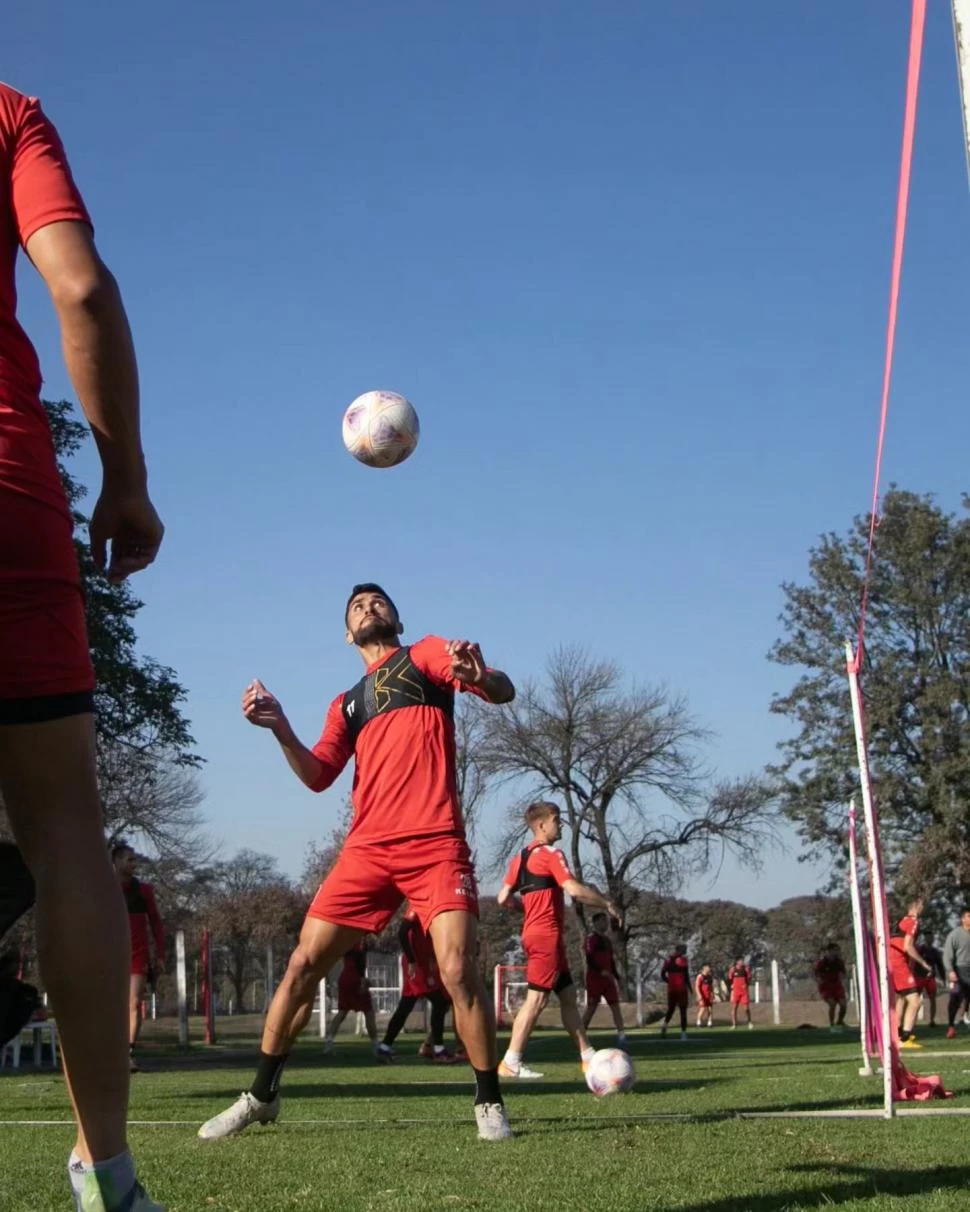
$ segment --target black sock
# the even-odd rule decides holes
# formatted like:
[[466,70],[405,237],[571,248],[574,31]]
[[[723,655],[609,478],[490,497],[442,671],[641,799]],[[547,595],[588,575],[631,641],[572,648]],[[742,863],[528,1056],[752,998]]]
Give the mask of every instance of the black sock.
[[271,1102],[277,1095],[279,1088],[283,1069],[288,1058],[288,1054],[281,1056],[273,1056],[260,1051],[257,1068],[256,1076],[250,1090],[253,1097],[264,1103]]
[[911,1032],[905,1029],[900,1029],[899,1033],[900,1041],[905,1043],[911,1036]]
[[476,1084],[476,1090],[475,1105],[480,1105],[486,1103],[503,1103],[498,1081],[497,1067],[486,1070],[474,1069]]

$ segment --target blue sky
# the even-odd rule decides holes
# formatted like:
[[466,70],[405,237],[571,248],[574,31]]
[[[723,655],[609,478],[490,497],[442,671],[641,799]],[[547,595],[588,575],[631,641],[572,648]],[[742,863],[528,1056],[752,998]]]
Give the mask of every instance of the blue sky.
[[[40,97],[61,130],[96,222],[101,250],[121,282],[138,344],[153,492],[169,531],[158,565],[137,580],[143,650],[174,666],[189,690],[214,836],[274,854],[295,873],[308,840],[330,832],[342,797],[308,795],[289,775],[270,738],[243,724],[238,695],[255,674],[279,695],[305,741],[314,740],[330,698],[360,676],[356,655],[342,644],[341,607],[354,580],[379,578],[398,601],[412,638],[429,631],[480,639],[488,657],[520,680],[538,673],[555,645],[579,642],[644,680],[669,682],[717,735],[709,756],[725,775],[762,768],[783,731],[767,704],[791,675],[768,664],[785,578],[803,579],[809,545],[868,506],[875,443],[910,10],[904,0],[810,4],[508,3],[177,3],[148,11],[110,1],[89,8],[42,3],[5,14],[0,77]],[[948,4],[931,0],[886,477],[956,507],[967,480],[970,282],[970,212]],[[375,386],[407,393],[422,419],[421,447],[408,464],[384,473],[357,466],[340,446],[340,415],[352,397]],[[818,876],[789,854],[755,880],[730,868],[693,891],[766,905],[817,885]],[[48,301],[25,269],[21,313],[43,357],[49,396],[70,395]],[[93,483],[90,454],[78,468]]]

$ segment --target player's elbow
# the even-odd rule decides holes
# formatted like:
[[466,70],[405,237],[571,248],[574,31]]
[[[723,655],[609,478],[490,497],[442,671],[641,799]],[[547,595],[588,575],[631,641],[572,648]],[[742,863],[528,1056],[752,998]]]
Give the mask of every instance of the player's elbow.
[[94,315],[105,312],[117,306],[120,298],[117,283],[110,271],[93,252],[91,258],[85,258],[81,264],[75,261],[60,270],[48,274],[48,285],[55,307],[59,313],[83,313]]

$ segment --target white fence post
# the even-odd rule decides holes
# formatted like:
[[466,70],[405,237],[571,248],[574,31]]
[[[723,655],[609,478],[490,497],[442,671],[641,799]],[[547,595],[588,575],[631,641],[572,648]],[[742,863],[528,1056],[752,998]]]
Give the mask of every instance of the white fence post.
[[638,960],[636,968],[636,1022],[638,1027],[643,1027],[644,1023],[643,977],[642,972],[642,963]]
[[327,992],[326,978],[319,983],[319,1035],[322,1039],[326,1037],[328,1017]]
[[778,1026],[781,1022],[780,1001],[780,990],[779,967],[777,960],[772,959],[771,966],[772,1000],[773,1012],[773,1023]]
[[176,967],[178,1010],[178,1030],[179,1044],[181,1048],[187,1048],[189,1042],[185,936],[184,930],[177,930],[176,935]]

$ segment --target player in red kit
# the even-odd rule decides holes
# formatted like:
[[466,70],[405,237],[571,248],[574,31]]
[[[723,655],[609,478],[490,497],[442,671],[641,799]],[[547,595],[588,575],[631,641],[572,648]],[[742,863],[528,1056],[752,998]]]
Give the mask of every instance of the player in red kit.
[[713,1028],[714,980],[710,964],[703,964],[694,982],[694,991],[697,1004],[697,1027]]
[[587,936],[585,945],[586,965],[586,1007],[583,1017],[583,1026],[587,1030],[601,999],[605,1000],[611,1011],[619,1045],[625,1045],[626,1039],[620,1004],[618,977],[613,946],[609,936],[609,918],[606,913],[599,912],[592,914],[591,923],[592,928]]
[[137,366],[128,324],[116,282],[98,255],[88,213],[73,179],[61,141],[37,100],[0,84],[0,790],[17,845],[36,884],[36,926],[42,978],[56,1016],[78,1133],[68,1172],[76,1203],[87,1212],[158,1210],[137,1184],[126,1137],[129,1077],[128,1022],[128,945],[125,909],[104,841],[96,768],[93,674],[73,532],[74,521],[60,478],[48,418],[40,400],[41,372],[35,351],[17,319],[15,260],[21,246],[49,289],[59,324],[67,370],[96,442],[104,478],[88,528],[95,567],[117,582],[153,562],[164,531],[149,498],[140,434]]
[[429,1039],[422,1045],[419,1054],[438,1063],[452,1063],[457,1058],[443,1045],[444,1025],[450,1003],[441,988],[431,940],[422,928],[417,912],[409,908],[403,917],[397,934],[402,952],[402,995],[388,1023],[384,1038],[377,1050],[378,1059],[387,1062],[393,1060],[393,1044],[417,1003],[426,998],[431,1010]]
[[468,691],[491,703],[511,702],[515,691],[506,674],[487,668],[477,644],[429,636],[408,647],[401,647],[402,625],[395,605],[379,585],[371,583],[354,586],[345,609],[346,639],[356,647],[367,669],[364,678],[331,703],[321,737],[312,750],[299,742],[279,702],[256,680],[243,694],[243,712],[249,723],[272,730],[291,769],[308,788],[319,792],[329,787],[354,757],[353,820],[337,863],[314,897],[293,955],[266,1017],[256,1078],[250,1091],[199,1129],[203,1140],[223,1137],[278,1117],[280,1075],[296,1038],[310,1020],[317,984],[349,948],[366,934],[381,932],[405,899],[409,901],[432,940],[443,987],[452,999],[457,1027],[476,1075],[475,1115],[481,1139],[504,1140],[512,1136],[499,1087],[494,1015],[476,960],[478,899],[474,870],[464,832],[456,781],[454,711],[455,692]]
[[919,932],[919,919],[925,904],[920,897],[909,904],[907,913],[898,923],[897,932],[890,940],[889,956],[890,960],[890,980],[895,996],[895,1014],[902,1048],[917,1049],[921,1047],[913,1033],[921,999],[921,978],[932,974],[932,967],[919,953],[916,942]]
[[678,944],[671,955],[665,961],[661,970],[661,979],[667,984],[667,1010],[660,1029],[661,1036],[666,1036],[668,1026],[676,1011],[680,1015],[680,1040],[687,1040],[687,1017],[690,983],[687,949],[684,944]]
[[[118,843],[112,848],[111,856],[124,896],[128,913],[131,953],[129,992],[129,1037],[132,1071],[138,1071],[133,1055],[142,1025],[142,1005],[150,978],[157,972],[164,971],[165,949],[165,932],[157,907],[152,884],[137,879],[135,874],[137,857],[132,847],[125,843]],[[154,948],[154,965],[152,955],[152,944]]]
[[337,989],[337,1009],[329,1023],[323,1045],[325,1054],[332,1053],[336,1035],[346,1016],[351,1013],[363,1013],[367,1033],[376,1055],[377,1043],[377,1033],[376,1020],[366,972],[367,947],[365,940],[360,940],[344,953]]
[[828,1005],[830,1031],[834,1032],[843,1029],[847,1006],[847,1001],[845,987],[846,969],[839,945],[835,943],[828,943],[814,966],[814,973],[820,998]]
[[730,993],[731,1016],[732,1030],[737,1028],[737,1022],[739,1008],[743,1008],[746,1014],[748,1030],[753,1029],[753,1024],[751,1018],[749,989],[752,979],[752,971],[742,958],[738,958],[728,971],[726,978]]
[[595,1050],[590,1046],[580,1014],[564,945],[564,894],[593,907],[605,910],[618,921],[620,914],[609,901],[574,878],[561,851],[553,845],[561,836],[560,809],[554,804],[542,801],[529,805],[524,818],[533,835],[533,841],[512,860],[497,898],[498,905],[515,905],[514,896],[519,895],[524,916],[522,943],[527,959],[527,995],[514,1021],[509,1047],[498,1070],[503,1076],[529,1080],[543,1075],[521,1063],[524,1050],[533,1029],[552,992],[558,995],[562,1023],[579,1049],[584,1071]]

